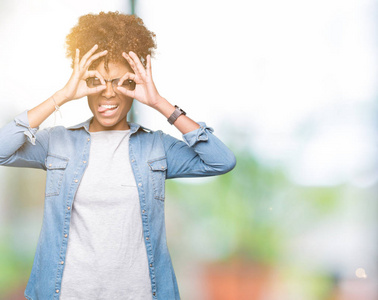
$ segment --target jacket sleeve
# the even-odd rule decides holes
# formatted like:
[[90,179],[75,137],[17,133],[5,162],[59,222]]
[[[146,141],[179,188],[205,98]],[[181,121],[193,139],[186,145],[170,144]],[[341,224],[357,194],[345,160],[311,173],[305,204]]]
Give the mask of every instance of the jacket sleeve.
[[47,154],[49,135],[49,129],[38,131],[39,127],[35,128],[30,127],[27,115],[27,111],[24,112],[16,116],[14,120],[10,122],[0,129],[0,165],[19,167],[24,167],[46,169],[45,165],[45,161]]
[[199,177],[219,175],[230,171],[236,166],[236,159],[232,151],[225,146],[216,136],[212,134],[214,130],[202,122],[199,122],[200,128],[183,135],[184,141],[181,141],[167,134],[161,133],[165,149],[167,161],[167,178],[192,177]]

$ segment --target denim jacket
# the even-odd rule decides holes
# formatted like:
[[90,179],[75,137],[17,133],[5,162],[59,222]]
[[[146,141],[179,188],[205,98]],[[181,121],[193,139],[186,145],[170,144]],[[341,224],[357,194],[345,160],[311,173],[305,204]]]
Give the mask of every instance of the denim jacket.
[[[43,221],[30,277],[25,292],[25,298],[35,300],[59,299],[70,227],[71,209],[78,187],[88,164],[91,141],[89,131],[90,120],[69,128],[58,126],[40,130],[30,127],[26,110],[0,130],[0,164],[8,166],[38,168],[47,171]],[[198,123],[201,127],[182,136],[185,142],[176,139],[160,131],[153,132],[135,123],[129,123],[130,129],[129,155],[138,190],[144,238],[147,254],[153,299],[169,300],[180,299],[176,278],[166,241],[164,208],[165,194],[165,179],[183,177],[194,177],[218,175],[230,171],[235,165],[236,161],[232,152],[217,138],[212,134],[213,130],[202,123]]]

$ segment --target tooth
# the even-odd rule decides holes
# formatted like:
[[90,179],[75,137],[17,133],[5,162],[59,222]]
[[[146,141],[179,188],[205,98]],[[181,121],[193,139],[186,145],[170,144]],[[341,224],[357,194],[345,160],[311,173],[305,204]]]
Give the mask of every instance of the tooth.
[[101,105],[101,107],[108,108],[108,109],[111,108],[115,108],[118,106],[116,105]]

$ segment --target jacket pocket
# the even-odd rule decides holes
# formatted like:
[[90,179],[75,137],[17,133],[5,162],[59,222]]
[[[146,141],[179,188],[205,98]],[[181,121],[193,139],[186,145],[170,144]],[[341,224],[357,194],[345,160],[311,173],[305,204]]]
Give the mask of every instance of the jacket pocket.
[[146,162],[148,163],[151,170],[151,175],[153,186],[154,198],[158,199],[159,200],[164,201],[165,197],[165,183],[167,166],[167,162],[166,157],[156,159]]
[[45,196],[54,196],[59,195],[61,189],[64,173],[68,163],[68,158],[57,156],[49,153],[45,161],[45,165],[47,170]]

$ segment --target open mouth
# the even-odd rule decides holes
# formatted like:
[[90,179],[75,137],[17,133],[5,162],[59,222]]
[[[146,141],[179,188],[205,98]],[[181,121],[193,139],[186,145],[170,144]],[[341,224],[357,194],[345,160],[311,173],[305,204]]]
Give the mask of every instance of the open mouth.
[[98,112],[104,115],[105,116],[110,116],[114,114],[117,110],[119,106],[117,105],[100,105],[98,108]]

